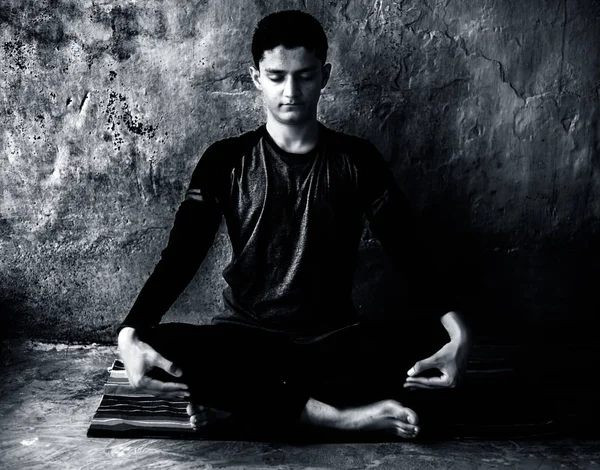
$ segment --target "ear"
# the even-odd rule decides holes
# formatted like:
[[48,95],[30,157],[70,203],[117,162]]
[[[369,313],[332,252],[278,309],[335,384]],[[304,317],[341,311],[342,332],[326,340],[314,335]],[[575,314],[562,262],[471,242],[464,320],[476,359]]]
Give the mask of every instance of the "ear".
[[322,80],[321,89],[325,88],[327,84],[330,77],[332,67],[330,63],[326,63],[322,68]]
[[251,78],[254,84],[257,89],[262,91],[262,87],[260,83],[260,72],[256,67],[252,66],[250,66],[249,70]]

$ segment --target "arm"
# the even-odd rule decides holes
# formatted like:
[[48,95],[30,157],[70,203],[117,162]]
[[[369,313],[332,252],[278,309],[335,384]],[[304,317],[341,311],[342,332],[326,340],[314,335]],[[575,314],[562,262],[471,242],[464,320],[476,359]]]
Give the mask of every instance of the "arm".
[[140,329],[156,325],[189,283],[199,268],[213,242],[221,220],[221,215],[217,205],[203,200],[196,190],[189,189],[177,212],[167,246],[161,253],[161,258],[140,292],[132,308],[120,327],[127,326]]
[[192,279],[205,257],[213,241],[221,220],[221,213],[214,194],[206,180],[209,173],[214,177],[206,165],[205,153],[194,173],[187,193],[177,212],[167,246],[162,252],[160,260],[140,292],[132,308],[120,327],[118,339],[118,350],[125,367],[130,382],[134,388],[142,389],[152,394],[166,397],[184,397],[187,393],[187,386],[181,383],[171,382],[162,382],[152,378],[147,374],[154,368],[161,368],[174,377],[181,377],[182,371],[174,364],[159,354],[149,345],[140,339],[139,333],[145,329],[156,325]]
[[437,321],[450,310],[450,297],[445,283],[440,279],[435,270],[431,250],[426,246],[418,225],[417,218],[411,208],[408,200],[396,183],[394,176],[386,163],[374,147],[371,151],[371,164],[363,180],[363,198],[366,202],[365,212],[371,232],[379,241],[384,251],[396,269],[403,274],[411,301],[411,307],[424,319]]
[[[464,373],[467,364],[471,341],[467,326],[461,314],[451,309],[451,302],[446,280],[440,278],[430,269],[433,265],[429,250],[426,249],[416,228],[416,219],[409,207],[407,199],[397,186],[393,175],[381,157],[375,161],[372,179],[380,184],[373,183],[371,193],[377,195],[368,206],[366,213],[372,231],[396,267],[406,273],[406,280],[412,296],[416,299],[415,306],[421,314],[433,319],[438,318],[448,334],[450,341],[442,346],[440,350],[430,357],[417,362],[408,372],[406,388],[431,388],[454,387]],[[427,369],[439,369],[441,377],[415,377]]]

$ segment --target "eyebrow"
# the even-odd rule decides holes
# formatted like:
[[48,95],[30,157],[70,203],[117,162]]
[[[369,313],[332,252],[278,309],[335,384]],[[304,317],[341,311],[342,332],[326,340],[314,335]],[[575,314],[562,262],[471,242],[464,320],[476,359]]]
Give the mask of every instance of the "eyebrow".
[[[311,72],[316,71],[318,67],[314,66],[293,71],[295,72],[293,73],[300,73]],[[286,70],[276,69],[265,69],[266,74],[267,73],[284,73],[288,72]]]

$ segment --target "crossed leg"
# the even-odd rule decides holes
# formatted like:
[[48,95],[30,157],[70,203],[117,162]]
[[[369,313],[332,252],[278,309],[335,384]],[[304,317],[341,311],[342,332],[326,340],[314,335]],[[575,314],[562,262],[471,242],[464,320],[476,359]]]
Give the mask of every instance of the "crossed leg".
[[179,324],[165,324],[155,327],[146,340],[161,353],[183,369],[182,379],[190,386],[193,401],[188,408],[192,425],[200,429],[215,421],[221,421],[233,414],[247,422],[276,429],[304,426],[343,431],[382,432],[405,438],[414,438],[420,433],[420,418],[416,411],[404,403],[402,384],[405,372],[411,364],[412,357],[401,360],[403,351],[387,337],[381,337],[381,331],[372,332],[359,329],[347,329],[315,343],[299,344],[260,331],[228,325],[199,326]]

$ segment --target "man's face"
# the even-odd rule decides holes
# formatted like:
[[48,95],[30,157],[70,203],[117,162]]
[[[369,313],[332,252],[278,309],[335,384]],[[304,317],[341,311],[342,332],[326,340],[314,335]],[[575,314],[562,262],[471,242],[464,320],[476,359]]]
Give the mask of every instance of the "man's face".
[[281,45],[273,49],[265,51],[259,63],[259,70],[251,66],[251,75],[255,85],[262,93],[269,117],[281,123],[294,125],[303,124],[316,118],[317,106],[322,89],[327,83],[331,68],[330,64],[323,64],[314,54],[303,47],[288,49]]

